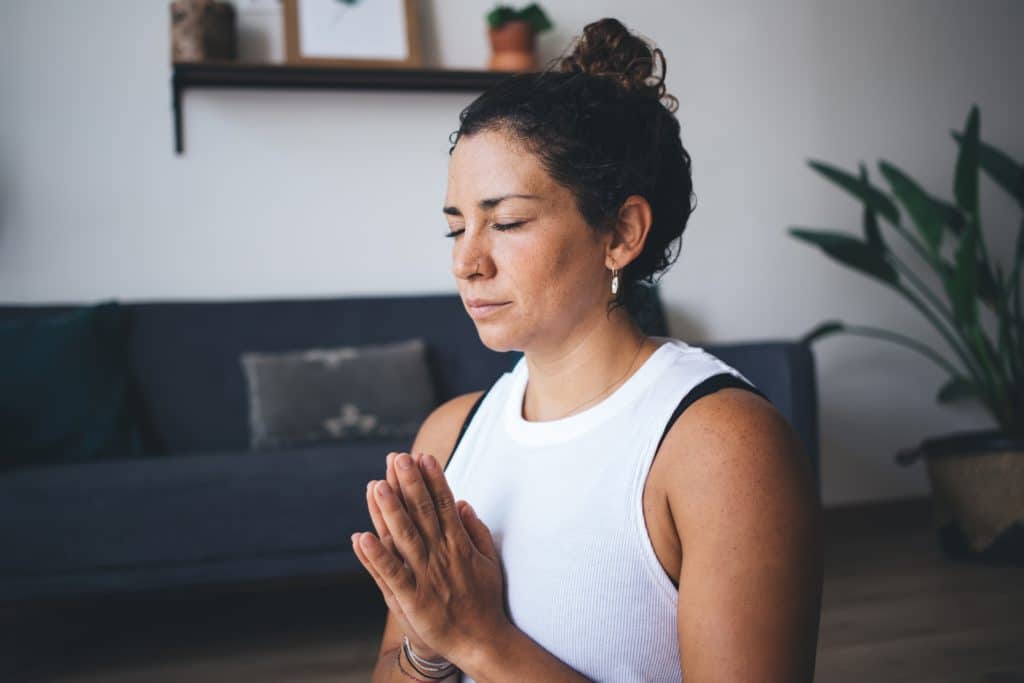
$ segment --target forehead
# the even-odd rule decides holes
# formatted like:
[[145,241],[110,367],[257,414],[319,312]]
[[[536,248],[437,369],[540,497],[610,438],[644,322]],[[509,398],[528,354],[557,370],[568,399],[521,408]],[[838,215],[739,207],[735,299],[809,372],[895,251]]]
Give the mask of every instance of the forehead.
[[550,194],[554,189],[554,183],[536,156],[515,142],[506,134],[496,131],[485,131],[469,136],[460,138],[451,155],[449,164],[446,203],[451,204],[457,200],[465,201],[510,193],[539,194]]

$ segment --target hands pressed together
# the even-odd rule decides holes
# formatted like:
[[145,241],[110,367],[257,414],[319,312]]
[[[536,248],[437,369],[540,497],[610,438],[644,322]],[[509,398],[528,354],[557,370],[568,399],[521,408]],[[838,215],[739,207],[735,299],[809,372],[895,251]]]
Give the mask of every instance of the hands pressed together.
[[499,641],[512,627],[504,606],[502,569],[491,533],[465,500],[456,501],[438,461],[429,454],[390,453],[387,457],[386,479],[369,481],[366,491],[367,503],[376,532],[358,532],[352,535],[353,549],[381,591],[385,601],[416,653],[426,658],[444,657],[458,666],[473,653],[474,646]]

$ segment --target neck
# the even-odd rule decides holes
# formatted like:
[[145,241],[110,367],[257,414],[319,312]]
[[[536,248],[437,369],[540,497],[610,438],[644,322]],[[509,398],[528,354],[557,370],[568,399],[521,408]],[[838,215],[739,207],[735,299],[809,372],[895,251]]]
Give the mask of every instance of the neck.
[[660,343],[647,337],[623,310],[617,308],[608,318],[602,310],[599,322],[577,330],[557,347],[541,350],[526,349],[524,353],[529,375],[522,407],[522,417],[529,421],[546,421],[559,419],[582,411],[598,403],[627,381],[656,349]]

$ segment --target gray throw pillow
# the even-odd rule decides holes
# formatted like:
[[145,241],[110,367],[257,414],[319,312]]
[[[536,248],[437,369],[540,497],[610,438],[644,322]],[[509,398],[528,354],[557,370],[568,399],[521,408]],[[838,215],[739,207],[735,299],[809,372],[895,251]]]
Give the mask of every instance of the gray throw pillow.
[[240,356],[248,387],[251,449],[260,450],[319,443],[357,441],[366,439],[414,437],[420,425],[435,406],[435,392],[428,369],[425,342],[418,338],[393,343],[280,352],[246,352]]

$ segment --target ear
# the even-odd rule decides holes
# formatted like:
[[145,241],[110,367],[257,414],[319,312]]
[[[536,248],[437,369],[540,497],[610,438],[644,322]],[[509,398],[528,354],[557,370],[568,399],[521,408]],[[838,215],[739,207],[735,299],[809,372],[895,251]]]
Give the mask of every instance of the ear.
[[631,195],[624,200],[619,210],[616,223],[607,252],[606,265],[609,269],[615,268],[620,270],[637,258],[642,251],[652,223],[652,213],[650,205],[646,199],[639,195]]

